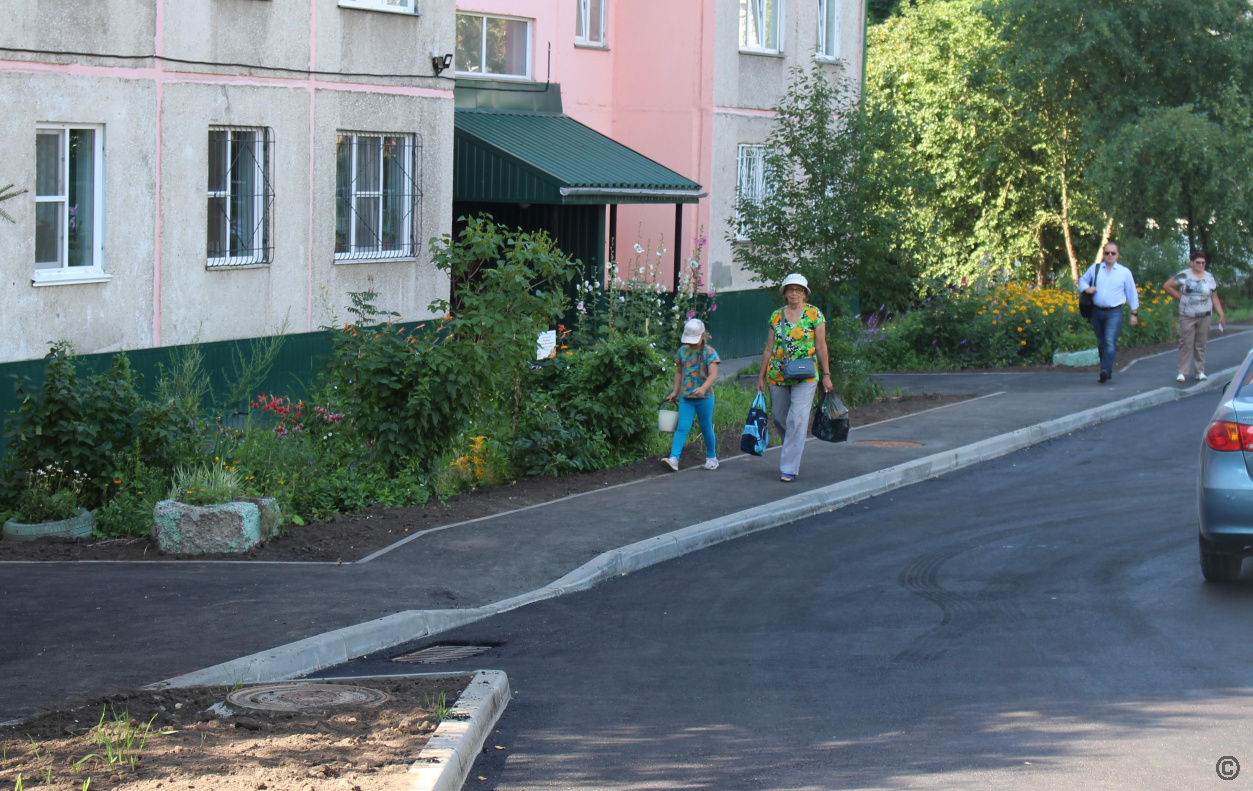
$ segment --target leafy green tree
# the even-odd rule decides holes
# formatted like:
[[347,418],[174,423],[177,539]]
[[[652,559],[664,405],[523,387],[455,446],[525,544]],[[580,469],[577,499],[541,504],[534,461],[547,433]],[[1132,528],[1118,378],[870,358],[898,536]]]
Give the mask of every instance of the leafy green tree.
[[875,115],[863,111],[853,83],[843,76],[832,77],[819,65],[810,70],[792,69],[790,86],[776,108],[778,121],[767,143],[765,190],[758,200],[740,194],[727,236],[734,246],[734,259],[760,282],[777,283],[789,272],[805,273],[818,302],[833,306],[854,290],[865,300],[899,303],[907,297],[914,272],[908,246],[899,244],[904,230],[902,208],[909,197],[903,171],[877,167],[877,154],[890,147],[893,119],[888,111]]
[[906,208],[913,237],[919,240],[918,254],[926,274],[954,282],[985,276],[990,268],[1016,274],[1021,262],[1033,262],[1039,271],[1048,232],[1056,226],[1057,207],[1048,186],[1049,176],[1037,131],[1025,120],[997,67],[1002,48],[991,20],[978,12],[980,0],[921,0],[870,31],[866,103],[875,112],[889,111],[906,120],[893,146],[885,152],[883,168],[908,174],[905,178],[913,187]]

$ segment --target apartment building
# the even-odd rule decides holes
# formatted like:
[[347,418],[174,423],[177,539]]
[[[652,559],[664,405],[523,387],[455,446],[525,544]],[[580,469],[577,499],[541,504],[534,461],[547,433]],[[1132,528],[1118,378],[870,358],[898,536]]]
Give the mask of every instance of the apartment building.
[[[772,130],[774,106],[787,88],[789,69],[818,62],[825,69],[861,80],[866,9],[864,0],[606,0],[457,0],[457,128],[462,132],[464,113],[487,107],[561,113],[669,170],[690,185],[684,199],[664,200],[681,186],[676,179],[655,179],[653,201],[645,202],[604,194],[599,216],[606,248],[616,231],[618,260],[629,264],[636,242],[654,253],[664,246],[665,280],[673,284],[672,259],[692,253],[695,236],[708,239],[701,256],[705,279],[721,292],[757,291],[761,286],[733,264],[734,239],[726,238],[738,193],[761,194],[764,145]],[[534,102],[556,90],[561,105]],[[529,143],[531,148],[546,149],[544,138]],[[509,188],[500,188],[501,199],[509,199]],[[454,190],[461,193],[459,169]]]
[[49,341],[65,338],[84,354],[315,330],[347,305],[349,291],[374,290],[385,307],[408,319],[424,318],[430,301],[447,295],[447,282],[430,263],[426,240],[450,230],[453,99],[451,72],[439,73],[453,49],[455,17],[451,5],[413,0],[45,0],[35,3],[1,0],[6,24],[0,28],[0,127],[8,144],[0,181],[27,192],[0,205],[16,222],[0,221],[0,310],[8,322],[0,362],[41,358]]

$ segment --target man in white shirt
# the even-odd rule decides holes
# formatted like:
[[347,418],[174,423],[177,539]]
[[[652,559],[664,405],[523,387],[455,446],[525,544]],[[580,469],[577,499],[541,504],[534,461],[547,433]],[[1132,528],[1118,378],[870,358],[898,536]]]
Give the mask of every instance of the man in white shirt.
[[1131,309],[1130,324],[1135,327],[1138,323],[1139,300],[1133,276],[1129,269],[1118,263],[1119,251],[1118,245],[1112,242],[1105,245],[1102,256],[1103,261],[1093,265],[1079,280],[1078,289],[1093,296],[1092,325],[1097,338],[1100,357],[1099,383],[1103,384],[1111,380],[1116,352],[1116,340],[1121,327],[1123,305],[1128,304]]

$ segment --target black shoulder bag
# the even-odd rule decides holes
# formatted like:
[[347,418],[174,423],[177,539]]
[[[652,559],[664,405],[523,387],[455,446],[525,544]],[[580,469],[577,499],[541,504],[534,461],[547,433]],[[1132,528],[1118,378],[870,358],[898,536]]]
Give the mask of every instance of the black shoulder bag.
[[[1094,294],[1088,294],[1085,290],[1081,290],[1079,294],[1079,312],[1083,319],[1090,319],[1094,304]],[[1094,265],[1094,270],[1092,282],[1092,287],[1095,288],[1101,264],[1099,262]]]

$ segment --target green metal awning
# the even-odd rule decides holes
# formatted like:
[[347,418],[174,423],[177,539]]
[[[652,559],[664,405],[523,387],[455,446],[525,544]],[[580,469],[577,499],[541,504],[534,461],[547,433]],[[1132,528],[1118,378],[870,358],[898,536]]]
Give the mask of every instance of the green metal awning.
[[564,115],[550,113],[456,109],[455,116],[454,173],[454,201],[555,204],[696,203],[702,195],[700,185]]

